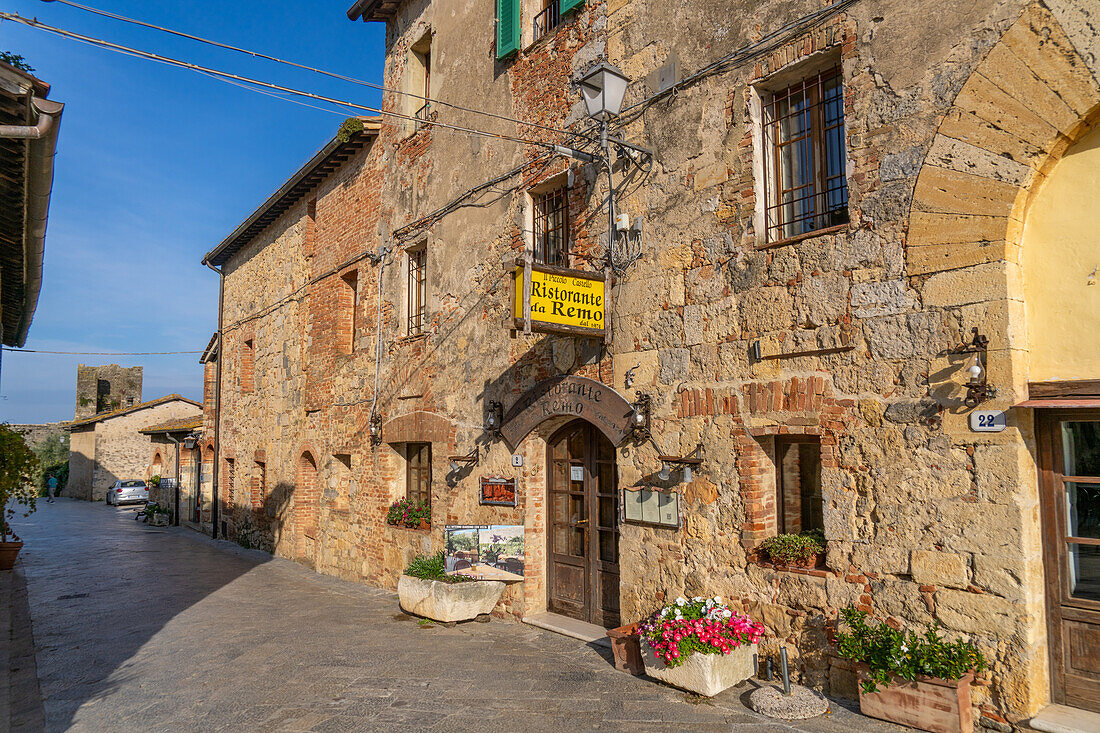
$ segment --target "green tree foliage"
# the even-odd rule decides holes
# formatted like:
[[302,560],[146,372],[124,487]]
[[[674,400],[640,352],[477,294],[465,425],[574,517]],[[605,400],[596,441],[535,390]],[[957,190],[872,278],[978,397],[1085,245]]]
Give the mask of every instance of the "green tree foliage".
[[0,516],[0,540],[7,541],[10,535],[14,540],[19,540],[8,524],[15,516],[19,506],[23,507],[23,517],[27,516],[35,510],[37,490],[34,483],[38,466],[38,460],[26,444],[22,435],[16,432],[8,424],[0,424],[0,507],[4,508]]
[[41,495],[45,495],[45,491],[49,477],[57,478],[58,491],[67,483],[69,468],[69,435],[66,431],[59,436],[45,439],[40,441],[33,446],[32,450],[39,462],[39,466],[34,484],[42,490]]
[[16,54],[6,51],[0,51],[0,61],[8,64],[13,67],[29,73],[36,70],[28,64],[22,55]]

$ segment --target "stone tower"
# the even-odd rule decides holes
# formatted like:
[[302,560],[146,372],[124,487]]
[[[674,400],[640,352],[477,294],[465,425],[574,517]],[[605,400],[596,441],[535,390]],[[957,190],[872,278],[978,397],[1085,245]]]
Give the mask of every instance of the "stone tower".
[[116,364],[96,366],[88,366],[80,364],[78,368],[75,411],[75,419],[80,420],[97,414],[127,407],[141,402],[143,367],[123,368]]

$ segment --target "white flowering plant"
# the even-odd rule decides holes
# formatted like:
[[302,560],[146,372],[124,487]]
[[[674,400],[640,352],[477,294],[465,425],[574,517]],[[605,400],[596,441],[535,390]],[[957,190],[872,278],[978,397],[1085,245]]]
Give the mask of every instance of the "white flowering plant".
[[670,667],[678,666],[694,653],[709,654],[728,654],[739,646],[758,643],[765,628],[742,614],[735,613],[718,597],[709,598],[697,597],[689,599],[681,597],[655,613],[640,625],[640,633],[658,658]]

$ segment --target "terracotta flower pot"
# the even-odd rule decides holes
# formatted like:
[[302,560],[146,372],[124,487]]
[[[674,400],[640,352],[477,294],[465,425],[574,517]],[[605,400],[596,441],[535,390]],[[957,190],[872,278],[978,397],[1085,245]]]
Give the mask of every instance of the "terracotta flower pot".
[[621,671],[626,671],[634,675],[642,675],[645,671],[645,666],[641,655],[639,631],[639,624],[636,622],[631,624],[608,630],[606,635],[610,638],[615,664],[615,668]]
[[430,521],[421,519],[417,528],[422,530],[426,530],[430,528]]
[[11,570],[15,564],[17,556],[23,545],[21,541],[13,542],[0,542],[0,570]]
[[[973,673],[968,673],[958,680],[948,680],[926,677],[917,677],[915,681],[897,680],[873,693],[864,692],[861,684],[859,691],[860,711],[864,715],[935,733],[973,733],[973,712],[970,695],[970,684],[973,679]],[[858,665],[860,683],[868,678],[868,668],[864,665]]]

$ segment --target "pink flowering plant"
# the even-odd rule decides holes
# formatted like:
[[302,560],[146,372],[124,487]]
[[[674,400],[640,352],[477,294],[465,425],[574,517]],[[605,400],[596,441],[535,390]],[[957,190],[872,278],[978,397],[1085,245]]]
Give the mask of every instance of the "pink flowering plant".
[[429,505],[423,502],[412,502],[407,499],[401,499],[393,503],[387,511],[386,520],[388,524],[415,528],[419,527],[421,521],[430,522],[431,514]]
[[732,612],[720,597],[708,598],[696,597],[689,600],[681,597],[673,603],[661,609],[640,625],[640,633],[653,651],[668,667],[675,667],[683,663],[691,654],[727,654],[742,645],[759,643],[765,628],[744,615]]

